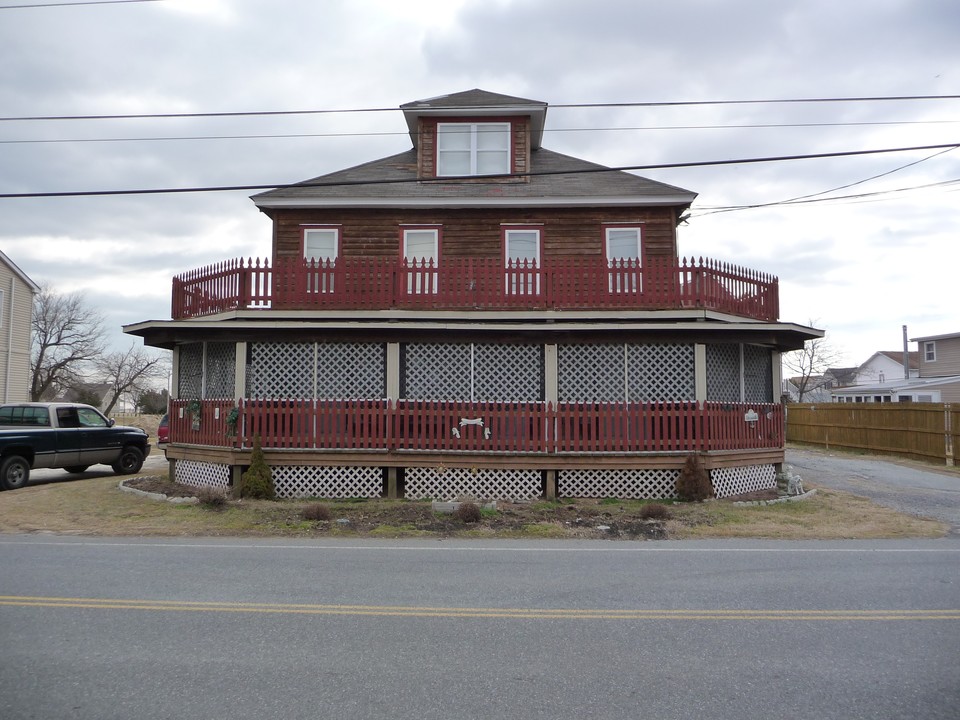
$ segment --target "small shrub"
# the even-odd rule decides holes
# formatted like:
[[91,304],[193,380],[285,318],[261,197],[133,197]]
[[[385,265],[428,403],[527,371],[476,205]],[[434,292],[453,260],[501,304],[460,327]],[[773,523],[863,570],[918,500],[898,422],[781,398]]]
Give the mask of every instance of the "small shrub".
[[639,511],[639,518],[649,520],[665,520],[672,518],[672,513],[668,507],[659,503],[650,503],[642,506]]
[[211,487],[201,487],[196,491],[196,496],[200,505],[207,508],[214,509],[221,509],[227,504],[227,496],[221,491]]
[[256,499],[264,499],[271,500],[275,499],[275,489],[270,468],[266,462],[261,445],[260,438],[257,434],[254,438],[254,444],[251,457],[251,463],[247,471],[242,474],[239,492],[240,496]]
[[696,454],[689,454],[683,466],[676,482],[677,495],[682,500],[690,502],[699,502],[715,496],[714,490],[707,471],[704,467],[700,456]]
[[330,510],[326,505],[318,503],[313,503],[302,508],[301,515],[304,520],[313,521],[330,521],[332,517]]
[[474,502],[462,502],[457,508],[454,513],[455,517],[462,522],[469,524],[480,522],[482,515],[480,508]]

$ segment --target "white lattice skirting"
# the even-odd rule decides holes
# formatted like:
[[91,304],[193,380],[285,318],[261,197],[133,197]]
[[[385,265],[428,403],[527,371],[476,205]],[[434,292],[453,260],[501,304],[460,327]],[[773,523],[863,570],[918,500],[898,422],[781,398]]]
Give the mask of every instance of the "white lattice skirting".
[[754,465],[748,466],[713,469],[710,474],[717,499],[776,487],[776,473],[773,465]]
[[175,463],[174,481],[178,483],[192,487],[208,487],[227,490],[230,484],[230,467],[226,465],[180,460]]
[[382,470],[378,467],[336,467],[314,466],[275,466],[271,468],[277,498],[315,497],[322,498],[373,498],[380,497],[382,493]]
[[676,481],[679,474],[679,470],[663,469],[637,470],[584,470],[563,470],[558,473],[558,493],[561,497],[641,499],[667,499],[676,497]]
[[404,497],[411,499],[455,500],[459,498],[470,497],[483,500],[527,500],[541,497],[541,485],[540,472],[535,470],[484,469],[454,468],[408,468],[405,472],[405,482]]

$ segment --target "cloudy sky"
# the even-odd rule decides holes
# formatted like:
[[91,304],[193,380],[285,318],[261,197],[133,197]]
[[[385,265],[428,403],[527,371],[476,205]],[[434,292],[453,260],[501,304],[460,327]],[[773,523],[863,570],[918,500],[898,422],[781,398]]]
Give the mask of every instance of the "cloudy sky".
[[[604,104],[595,108],[550,108],[543,146],[609,166],[639,166],[960,144],[960,99],[611,106],[617,104],[960,95],[960,4],[953,0],[451,0],[160,0],[22,8],[49,0],[0,0],[0,194],[284,184],[404,151],[410,146],[399,104],[476,87],[560,105]],[[680,254],[714,258],[780,276],[781,319],[804,324],[815,319],[848,364],[863,362],[876,350],[898,350],[905,324],[911,337],[960,331],[960,149],[930,149],[886,154],[643,171],[643,175],[700,193],[680,236]],[[0,248],[29,275],[64,292],[80,290],[105,314],[117,347],[128,345],[120,325],[169,317],[172,275],[229,258],[270,256],[270,224],[242,191],[70,198],[0,198]],[[372,110],[364,112],[165,119],[23,120],[27,117],[281,111]]]

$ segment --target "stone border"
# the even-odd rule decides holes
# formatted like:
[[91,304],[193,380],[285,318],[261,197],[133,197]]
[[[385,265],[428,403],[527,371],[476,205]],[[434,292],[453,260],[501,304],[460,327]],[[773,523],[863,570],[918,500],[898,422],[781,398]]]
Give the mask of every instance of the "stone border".
[[785,496],[770,500],[748,501],[734,501],[731,505],[740,506],[766,506],[808,499],[817,493],[817,489],[812,489],[799,495]]
[[153,493],[126,486],[127,480],[138,478],[128,478],[119,482],[118,488],[122,491],[130,493],[153,500],[164,501],[175,504],[199,504],[199,499],[195,497],[170,497],[161,493]]

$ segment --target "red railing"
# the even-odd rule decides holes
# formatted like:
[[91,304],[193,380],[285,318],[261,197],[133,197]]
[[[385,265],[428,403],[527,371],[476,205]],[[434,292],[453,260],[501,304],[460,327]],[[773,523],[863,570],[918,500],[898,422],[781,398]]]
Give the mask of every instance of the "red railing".
[[516,261],[505,267],[501,260],[485,258],[445,258],[438,266],[431,261],[410,262],[394,258],[346,257],[331,261],[308,261],[298,258],[278,258],[272,268],[267,260],[231,260],[184,273],[173,279],[172,316],[175,320],[240,309],[597,309],[703,308],[771,322],[779,317],[778,282],[774,276],[711,260],[650,258],[642,268],[636,260],[607,262],[601,257],[567,256],[549,259],[540,267],[529,261]]
[[363,400],[278,400],[244,399],[237,406],[230,400],[172,401],[170,430],[172,443],[227,447],[251,447],[254,436],[259,436],[264,448],[378,451],[478,452],[530,454],[676,452],[777,448],[784,446],[782,405],[770,404],[671,402],[649,403],[506,403]]

